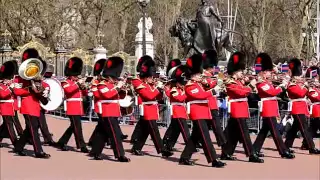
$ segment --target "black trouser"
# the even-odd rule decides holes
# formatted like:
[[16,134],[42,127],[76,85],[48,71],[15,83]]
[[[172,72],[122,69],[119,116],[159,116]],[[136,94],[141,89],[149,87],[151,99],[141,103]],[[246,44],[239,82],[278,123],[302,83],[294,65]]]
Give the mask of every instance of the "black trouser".
[[[317,131],[320,130],[320,117],[316,118],[311,118],[310,121],[309,131],[311,134],[312,138],[315,138],[317,134]],[[307,147],[307,144],[305,138],[303,141],[303,146]]]
[[22,135],[23,131],[22,125],[21,124],[19,120],[17,111],[15,111],[15,115],[13,119],[13,123],[14,123],[16,129],[19,136]]
[[45,142],[49,142],[53,141],[51,133],[49,131],[45,115],[45,111],[43,110],[40,111],[40,116],[39,120],[40,124],[40,129],[43,136]]
[[32,144],[34,148],[34,152],[37,154],[42,153],[43,151],[41,144],[40,138],[38,133],[39,127],[39,117],[32,116],[28,115],[24,115],[24,116],[26,123],[26,128],[20,138],[17,142],[15,148],[16,151],[22,151],[26,144],[29,139],[31,139]]
[[139,136],[140,136],[141,132],[141,120],[142,122],[144,118],[142,117],[144,116],[138,116],[140,117],[137,123],[136,124],[136,125],[133,132],[131,136],[131,138],[130,142],[133,143],[137,141]]
[[266,138],[270,131],[272,136],[278,151],[280,155],[284,154],[288,149],[285,145],[283,141],[279,131],[276,127],[277,127],[277,122],[276,117],[266,117],[262,118],[263,122],[262,127],[253,145],[254,149],[256,152],[260,152]]
[[84,141],[84,139],[82,129],[81,117],[80,115],[76,115],[74,116],[69,116],[71,123],[70,125],[60,139],[59,138],[58,144],[63,144],[63,145],[67,144],[71,137],[72,133],[73,133],[75,137],[76,143],[78,149],[85,147],[86,145]]
[[206,158],[209,164],[210,163],[217,159],[216,151],[215,150],[210,137],[209,130],[207,125],[206,120],[194,120],[193,123],[193,129],[190,137],[182,153],[180,158],[182,159],[189,160],[194,152],[196,152],[196,144],[200,141],[206,157]]
[[138,135],[137,140],[133,145],[132,150],[142,150],[143,146],[144,146],[149,135],[151,135],[152,141],[153,141],[157,151],[157,153],[161,153],[164,150],[163,145],[163,144],[158,127],[156,121],[157,120],[141,120],[140,118],[140,132]]
[[218,146],[220,147],[226,143],[227,141],[227,140],[223,132],[223,127],[222,129],[221,121],[219,115],[219,111],[217,110],[211,110],[212,119],[211,120],[207,120],[208,128],[211,129],[210,127],[212,127],[212,129],[215,135],[217,142]]
[[242,142],[246,155],[249,156],[253,155],[253,147],[248,128],[246,121],[246,118],[230,118],[228,122],[227,126],[224,132],[227,139],[227,143],[222,147],[222,154],[231,155],[233,155],[235,150],[238,143],[238,142]]
[[292,116],[294,120],[291,129],[287,132],[286,137],[285,144],[288,148],[292,147],[292,146],[297,135],[297,131],[298,133],[299,129],[306,143],[308,149],[314,149],[315,147],[311,133],[309,132],[307,119],[306,115],[302,114],[297,114],[299,115],[292,115]]
[[105,117],[101,119],[103,120],[99,122],[98,122],[96,134],[94,137],[93,142],[91,153],[96,155],[100,155],[102,152],[106,142],[109,138],[111,141],[111,146],[113,149],[115,157],[118,158],[125,155],[121,137],[121,130],[119,126],[118,125],[118,118],[116,117]]
[[17,136],[13,126],[14,116],[2,116],[3,120],[3,124],[0,127],[0,143],[2,140],[2,138],[10,138],[11,141],[14,146],[16,139],[17,141]]
[[190,138],[190,134],[188,126],[186,119],[177,119],[173,118],[163,138],[164,143],[168,149],[175,147],[174,146],[177,141],[180,134],[180,132],[186,144],[189,138]]

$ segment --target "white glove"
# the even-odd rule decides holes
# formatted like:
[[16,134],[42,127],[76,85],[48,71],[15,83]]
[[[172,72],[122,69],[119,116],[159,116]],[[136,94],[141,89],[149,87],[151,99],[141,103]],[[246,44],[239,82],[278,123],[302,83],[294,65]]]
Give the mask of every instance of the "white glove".
[[84,79],[79,79],[78,82],[80,84],[84,84],[85,83]]
[[123,81],[120,81],[118,82],[116,87],[119,88],[123,87],[124,83]]
[[15,84],[13,82],[11,85],[10,83],[10,88],[14,88],[15,86]]
[[163,88],[164,86],[164,84],[160,81],[158,81],[156,87],[159,88]]
[[48,92],[49,94],[48,90],[44,90],[43,93],[43,95],[42,96],[46,98],[48,97]]

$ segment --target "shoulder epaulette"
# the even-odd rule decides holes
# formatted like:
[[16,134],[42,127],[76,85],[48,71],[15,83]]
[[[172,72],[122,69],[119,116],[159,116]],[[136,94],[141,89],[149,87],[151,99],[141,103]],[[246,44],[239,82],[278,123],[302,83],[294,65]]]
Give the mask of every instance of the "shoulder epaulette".
[[142,84],[141,84],[135,89],[142,89],[146,87]]
[[237,84],[237,82],[230,78],[229,78],[226,80],[226,84]]

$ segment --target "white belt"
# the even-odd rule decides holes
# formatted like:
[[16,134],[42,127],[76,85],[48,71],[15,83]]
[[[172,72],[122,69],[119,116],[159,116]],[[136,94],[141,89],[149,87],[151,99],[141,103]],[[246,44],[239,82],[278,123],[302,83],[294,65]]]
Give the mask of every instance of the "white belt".
[[174,105],[179,106],[183,106],[184,108],[186,104],[185,103],[177,102],[171,102],[170,107],[170,112],[172,116],[173,114],[173,107]]
[[21,96],[17,96],[18,106],[18,108],[21,108]]
[[8,100],[0,100],[0,103],[14,103],[14,100],[12,99]]
[[293,102],[305,102],[307,105],[307,99],[305,98],[299,98],[297,99],[291,99],[288,103],[288,111],[291,112],[292,110]]
[[263,110],[263,105],[264,101],[274,100],[278,100],[277,97],[268,97],[266,98],[261,98],[261,101],[258,102],[258,104],[260,112],[264,111]]
[[187,102],[187,113],[190,114],[190,105],[193,104],[208,104],[208,100],[193,100],[195,101],[191,101]]
[[228,109],[228,113],[231,113],[231,103],[236,102],[246,102],[249,100],[246,98],[240,98],[238,99],[232,99],[227,101]]
[[109,103],[113,103],[118,104],[119,102],[119,100],[100,100],[98,103],[99,113],[102,114],[102,104]]
[[68,98],[70,99],[66,99],[64,102],[64,111],[67,111],[67,102],[77,102],[77,101],[81,102],[84,100],[81,98]]
[[320,102],[315,102],[317,103],[312,103],[310,107],[310,115],[314,114],[313,113],[313,109],[314,105],[320,105]]
[[139,114],[140,116],[144,116],[144,105],[156,105],[159,103],[156,101],[149,101],[145,102],[142,102],[141,106],[140,104],[139,107]]

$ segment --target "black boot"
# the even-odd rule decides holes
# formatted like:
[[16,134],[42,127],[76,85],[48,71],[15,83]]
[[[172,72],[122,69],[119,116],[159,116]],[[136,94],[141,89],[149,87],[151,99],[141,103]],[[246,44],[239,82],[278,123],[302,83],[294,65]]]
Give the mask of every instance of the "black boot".
[[302,150],[309,150],[309,149],[305,143],[304,142],[300,148]]
[[56,147],[57,143],[52,140],[50,141],[48,141],[44,142],[44,145],[48,145],[54,147]]
[[132,148],[131,153],[138,156],[143,156],[144,155],[142,151],[141,150],[137,150],[133,149]]
[[130,159],[125,156],[120,156],[118,159],[119,162],[130,162]]
[[255,153],[253,156],[252,154],[249,158],[249,162],[258,163],[264,163],[264,160],[259,158]]
[[255,154],[259,157],[264,157],[264,154],[260,152],[255,152]]
[[62,151],[68,151],[69,150],[67,146],[64,144],[58,143],[57,142],[56,147]]
[[163,150],[165,151],[162,151],[162,156],[165,157],[169,157],[173,155],[173,153],[167,150]]
[[81,150],[82,153],[89,153],[89,149],[88,151],[87,147],[82,147]]
[[49,159],[51,157],[50,154],[47,154],[43,152],[41,153],[36,153],[35,156],[37,158],[45,159]]
[[216,160],[215,159],[212,163],[212,167],[221,168],[225,166],[226,164],[226,163]]
[[121,139],[124,140],[126,140],[128,137],[128,135],[123,135],[125,134],[121,135]]
[[295,151],[291,149],[289,149],[288,152],[291,153],[295,153]]
[[314,148],[314,149],[309,150],[309,154],[320,154],[320,151],[318,149]]
[[20,156],[27,156],[27,155],[23,150],[21,151],[14,150],[14,153]]
[[290,154],[287,150],[285,153],[281,154],[281,157],[287,159],[294,159],[295,157],[295,155],[291,153]]
[[3,148],[4,147],[1,143],[0,146],[0,148]]
[[221,160],[226,160],[233,161],[237,160],[237,158],[230,155],[224,154],[223,153],[220,157]]
[[194,162],[190,160],[184,159],[180,159],[179,162],[180,165],[186,165],[193,166],[194,164]]

